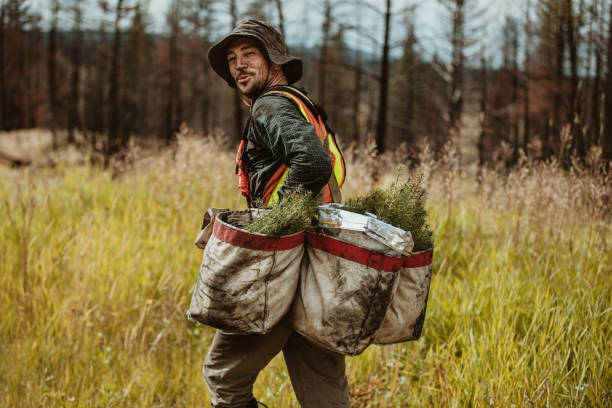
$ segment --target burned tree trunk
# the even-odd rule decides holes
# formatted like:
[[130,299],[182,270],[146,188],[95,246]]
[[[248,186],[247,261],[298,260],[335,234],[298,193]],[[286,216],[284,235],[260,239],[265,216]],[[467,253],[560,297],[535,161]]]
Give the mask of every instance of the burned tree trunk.
[[[57,96],[56,73],[56,61],[57,39],[57,24],[59,8],[59,0],[54,0],[52,10],[52,21],[49,33],[48,42],[48,91],[50,116],[49,123],[52,134],[52,147],[54,150],[58,148],[57,128]],[[3,61],[0,60],[0,63],[3,70]]]
[[322,39],[318,77],[318,100],[320,105],[326,106],[326,90],[327,86],[326,79],[328,68],[328,62],[329,46],[331,27],[331,0],[325,0],[324,10],[324,18],[322,28]]
[[603,158],[608,160],[612,159],[612,6],[609,10],[607,49],[607,69],[605,89],[605,118],[604,131],[601,138],[602,154]]
[[527,153],[530,137],[530,81],[531,59],[530,61],[531,53],[531,43],[532,39],[531,32],[530,8],[531,2],[527,0],[525,27],[524,68],[524,87],[523,110],[523,135],[522,148]]
[[360,139],[359,122],[360,101],[361,97],[362,78],[361,59],[361,53],[358,49],[357,51],[355,63],[356,68],[354,72],[353,96],[352,115],[352,126],[353,130],[352,135],[353,141],[358,143]]
[[479,135],[477,146],[478,152],[478,162],[480,166],[484,165],[486,158],[486,152],[487,126],[488,104],[488,77],[487,62],[483,49],[481,56],[480,81],[480,87],[481,91],[480,100],[480,123],[481,129]]
[[381,61],[381,67],[380,82],[378,116],[376,134],[376,145],[379,153],[383,153],[386,148],[385,141],[386,143],[387,109],[388,89],[389,77],[389,45],[391,16],[391,0],[386,0],[385,23],[385,30],[382,56]]
[[168,98],[166,106],[166,121],[165,140],[169,145],[175,138],[175,134],[179,129],[182,118],[180,71],[180,62],[179,43],[181,10],[179,2],[176,1],[172,3],[170,13],[168,19],[171,26],[171,33],[169,41],[169,77],[167,93],[168,93]]
[[464,0],[455,0],[453,19],[453,28],[451,41],[452,45],[452,66],[449,101],[449,129],[459,137],[461,116],[463,107],[463,70],[464,64],[465,34],[465,5]]
[[117,0],[115,13],[114,28],[114,33],[111,57],[111,66],[109,76],[109,107],[108,130],[108,139],[105,151],[106,159],[106,164],[108,164],[108,160],[110,156],[118,151],[120,147],[119,133],[120,125],[119,107],[120,81],[119,75],[120,65],[119,57],[121,42],[121,32],[119,24],[122,17],[123,0]]
[[282,0],[275,0],[279,21],[279,28],[281,33],[284,39],[285,38],[286,40],[286,34],[284,24],[284,16],[282,8]]
[[81,61],[81,55],[82,33],[81,29],[82,15],[82,11],[80,5],[80,0],[75,0],[74,7],[74,27],[72,35],[72,65],[71,88],[71,92],[70,105],[68,119],[68,143],[75,143],[75,138],[74,134],[75,130],[80,129],[79,112],[79,89]]

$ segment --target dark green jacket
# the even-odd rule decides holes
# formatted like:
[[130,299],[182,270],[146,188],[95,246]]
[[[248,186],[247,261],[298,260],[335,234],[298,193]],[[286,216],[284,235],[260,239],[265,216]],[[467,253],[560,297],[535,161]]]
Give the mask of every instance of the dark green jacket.
[[284,163],[291,169],[288,174],[284,184],[279,191],[279,198],[287,197],[291,190],[300,184],[317,195],[327,183],[332,173],[331,159],[319,139],[312,125],[306,120],[292,100],[285,96],[277,94],[267,94],[256,99],[252,107],[247,130],[247,141],[244,154],[248,168],[249,182],[249,188],[255,202],[261,198],[269,179],[280,165]]

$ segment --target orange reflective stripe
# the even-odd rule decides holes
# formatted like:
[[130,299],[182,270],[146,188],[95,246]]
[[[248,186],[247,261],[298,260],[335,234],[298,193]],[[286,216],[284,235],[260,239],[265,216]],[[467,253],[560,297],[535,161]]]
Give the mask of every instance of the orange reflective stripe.
[[326,203],[331,203],[335,202],[333,200],[329,186],[330,185],[325,185],[324,190],[324,194],[323,201]]

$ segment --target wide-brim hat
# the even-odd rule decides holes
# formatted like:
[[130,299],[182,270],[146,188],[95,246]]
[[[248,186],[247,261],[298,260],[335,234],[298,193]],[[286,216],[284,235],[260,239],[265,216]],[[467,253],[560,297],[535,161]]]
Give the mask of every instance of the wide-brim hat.
[[257,40],[261,45],[262,50],[273,63],[282,66],[287,82],[291,84],[299,80],[302,76],[303,66],[302,62],[299,58],[289,55],[286,45],[281,34],[273,27],[268,23],[252,19],[247,19],[237,24],[230,34],[215,44],[209,49],[208,54],[209,63],[217,74],[227,81],[229,86],[236,88],[235,80],[230,73],[227,60],[227,47],[234,39],[242,37],[248,37]]

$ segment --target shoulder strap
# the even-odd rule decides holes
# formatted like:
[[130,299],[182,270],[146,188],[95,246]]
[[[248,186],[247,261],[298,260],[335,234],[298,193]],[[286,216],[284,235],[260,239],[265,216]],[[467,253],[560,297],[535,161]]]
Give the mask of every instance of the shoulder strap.
[[316,104],[311,101],[306,95],[305,93],[297,88],[287,85],[278,85],[269,89],[274,90],[286,92],[291,94],[299,98],[308,108],[315,116],[319,116],[320,112]]

